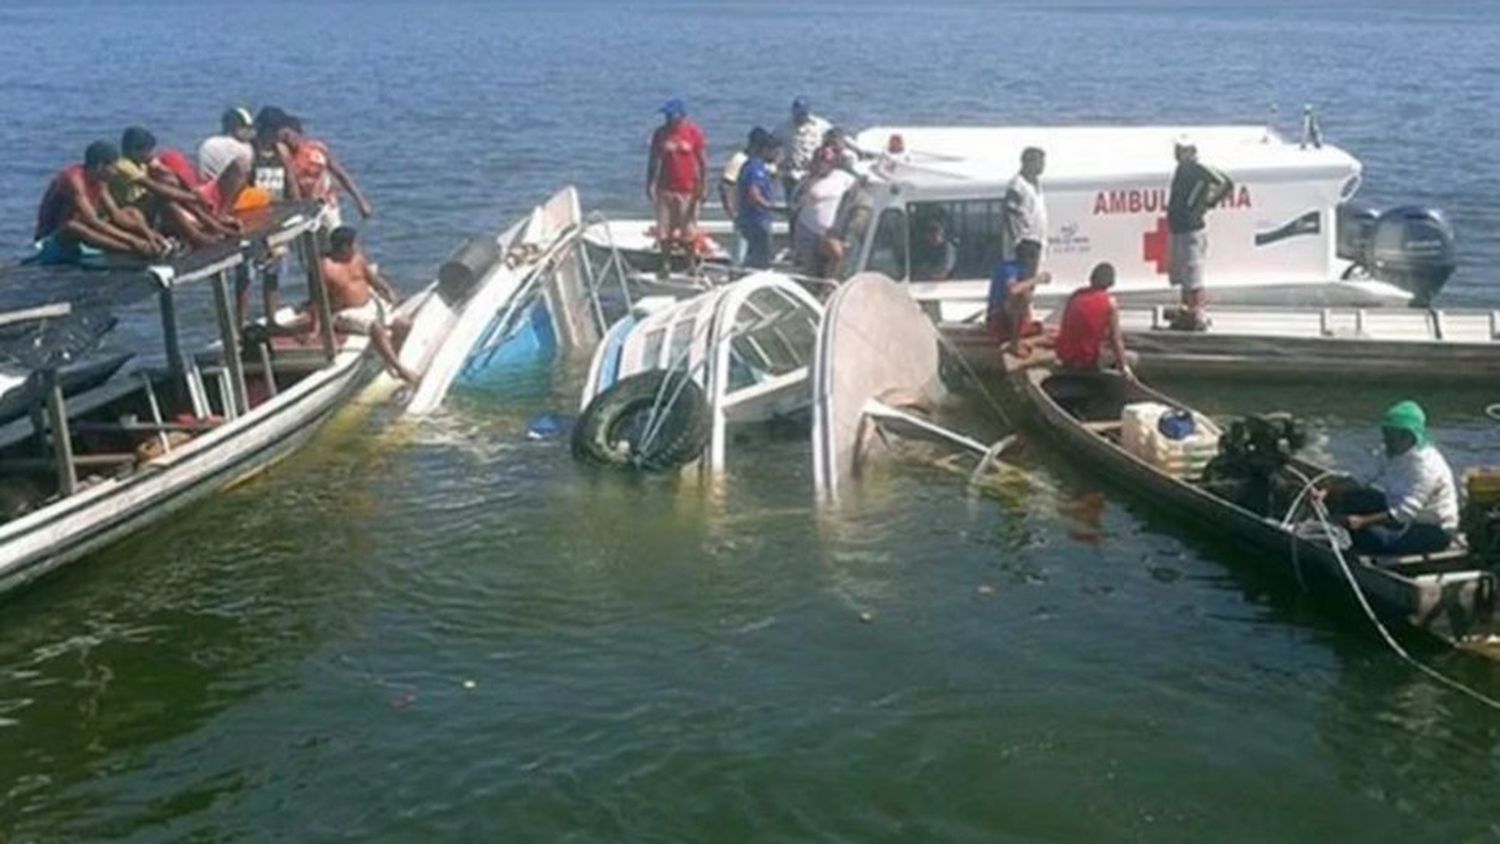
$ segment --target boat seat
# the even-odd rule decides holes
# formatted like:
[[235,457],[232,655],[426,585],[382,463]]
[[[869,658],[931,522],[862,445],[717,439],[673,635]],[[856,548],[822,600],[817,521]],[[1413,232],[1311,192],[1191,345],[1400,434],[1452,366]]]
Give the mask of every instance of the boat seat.
[[1381,556],[1363,555],[1359,558],[1361,562],[1372,567],[1392,570],[1411,576],[1471,570],[1479,567],[1470,549],[1464,545],[1457,543],[1444,550],[1422,554],[1395,556]]

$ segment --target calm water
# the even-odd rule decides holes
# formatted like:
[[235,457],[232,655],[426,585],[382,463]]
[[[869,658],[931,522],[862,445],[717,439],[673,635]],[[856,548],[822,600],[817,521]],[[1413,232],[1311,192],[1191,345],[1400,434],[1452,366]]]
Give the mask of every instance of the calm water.
[[[916,467],[885,472],[838,514],[812,509],[806,442],[778,441],[740,463],[720,494],[582,472],[558,444],[526,441],[525,419],[573,403],[580,367],[569,363],[516,398],[465,396],[428,423],[399,427],[380,409],[355,409],[296,460],[0,605],[0,841],[421,840],[1500,840],[1500,718],[1405,669],[1355,620],[1310,601],[1210,537],[1193,536],[1037,454],[992,497],[967,497],[953,476]],[[1261,121],[1273,100],[1288,117],[1306,100],[1322,105],[1328,134],[1365,160],[1369,198],[1428,201],[1450,210],[1465,244],[1454,300],[1496,303],[1500,30],[1491,5],[1114,4],[1035,8],[1024,5],[669,3],[202,4],[148,3],[0,7],[0,90],[7,164],[0,172],[0,245],[19,252],[46,176],[90,141],[141,121],[174,146],[193,146],[230,102],[283,104],[336,147],[377,204],[369,245],[408,290],[465,234],[490,230],[564,183],[578,183],[591,207],[639,211],[643,145],[664,95],[685,95],[721,152],[753,122],[772,123],[796,92],[841,122]],[[1290,406],[1333,434],[1332,453],[1368,466],[1369,417],[1407,388],[1247,390],[1186,383],[1178,389],[1221,412]],[[1425,393],[1455,464],[1494,461],[1500,430],[1477,414],[1487,395]],[[1424,655],[1440,667],[1500,695],[1500,669],[1449,654]]]

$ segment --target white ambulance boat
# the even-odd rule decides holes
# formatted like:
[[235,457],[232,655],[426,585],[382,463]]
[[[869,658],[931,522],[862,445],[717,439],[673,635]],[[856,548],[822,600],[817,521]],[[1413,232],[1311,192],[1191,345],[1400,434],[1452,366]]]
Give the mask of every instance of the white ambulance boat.
[[[871,128],[857,139],[863,149],[904,147],[904,153],[883,155],[846,199],[841,214],[846,255],[839,277],[872,270],[909,283],[915,299],[936,305],[941,322],[972,320],[983,308],[999,246],[1003,199],[1024,148],[1035,146],[1046,152],[1046,169],[1041,179],[1047,213],[1047,248],[1042,262],[1055,281],[1037,291],[1039,305],[1059,301],[1085,281],[1092,266],[1104,260],[1116,265],[1116,294],[1124,303],[1146,305],[1176,301],[1178,293],[1168,282],[1167,194],[1175,166],[1174,145],[1186,137],[1197,147],[1199,160],[1229,175],[1235,187],[1207,217],[1208,250],[1205,275],[1214,304],[1269,306],[1360,306],[1426,304],[1453,271],[1453,237],[1440,212],[1410,206],[1379,213],[1349,203],[1362,181],[1362,166],[1350,153],[1329,144],[1291,141],[1264,126],[1157,126],[1151,127]],[[931,220],[938,220],[957,260],[924,260]],[[929,268],[951,265],[936,278]]]

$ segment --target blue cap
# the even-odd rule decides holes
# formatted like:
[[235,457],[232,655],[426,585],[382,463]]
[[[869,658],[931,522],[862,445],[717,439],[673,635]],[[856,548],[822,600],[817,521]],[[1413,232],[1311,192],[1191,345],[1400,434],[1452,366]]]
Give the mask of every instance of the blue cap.
[[687,110],[684,101],[680,98],[675,97],[668,100],[660,109],[661,113],[669,117],[673,117],[686,116]]
[[810,113],[810,103],[807,97],[803,96],[797,96],[792,103],[792,111],[796,113]]

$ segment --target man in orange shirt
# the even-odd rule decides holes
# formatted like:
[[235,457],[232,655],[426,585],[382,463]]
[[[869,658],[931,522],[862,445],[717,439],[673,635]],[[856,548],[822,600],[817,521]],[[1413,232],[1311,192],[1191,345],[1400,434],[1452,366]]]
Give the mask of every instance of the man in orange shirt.
[[351,196],[361,217],[368,218],[373,212],[373,208],[349,173],[332,153],[324,142],[305,136],[300,118],[289,116],[283,121],[278,137],[291,153],[291,165],[301,197],[321,200],[327,208],[325,213],[326,229],[330,231],[341,225],[338,188],[342,187]]
[[661,109],[665,121],[652,136],[646,179],[646,191],[655,209],[657,236],[662,254],[661,275],[670,271],[670,254],[674,245],[682,247],[691,262],[695,259],[696,222],[699,208],[707,192],[707,140],[699,127],[687,119],[685,104],[681,99],[672,98]]

